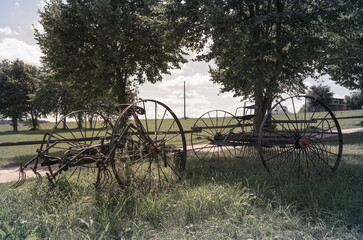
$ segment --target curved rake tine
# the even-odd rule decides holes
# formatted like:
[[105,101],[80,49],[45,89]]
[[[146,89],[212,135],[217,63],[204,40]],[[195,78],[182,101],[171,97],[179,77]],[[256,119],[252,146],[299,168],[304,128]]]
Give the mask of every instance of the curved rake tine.
[[110,184],[111,181],[109,180],[112,180],[111,176],[111,172],[107,168],[102,171],[103,173],[102,180],[98,186],[97,185],[97,190],[98,190],[102,191],[106,186]]
[[103,180],[102,181],[103,177],[102,171],[99,170],[99,174],[98,172],[99,175],[97,179],[96,183],[94,183],[95,188],[98,189],[99,189],[101,184]]
[[108,184],[112,185],[113,181],[113,175],[111,171],[109,170],[108,169],[110,181],[110,183]]
[[41,185],[42,181],[42,177],[39,172],[35,172],[36,178],[37,176],[37,180]]
[[32,168],[31,166],[31,169],[36,176],[38,182],[41,183],[42,183],[42,177],[39,172],[36,171],[36,168]]
[[100,187],[100,190],[103,190],[108,184],[110,178],[109,171],[107,168],[105,169],[104,170],[104,178],[102,183]]
[[47,172],[46,175],[49,182],[51,188],[54,188],[56,186],[57,182],[56,183],[52,180],[54,179],[51,174]]
[[107,185],[111,185],[112,183],[112,174],[110,170],[106,168],[107,178],[107,180],[105,186]]
[[25,182],[26,178],[26,173],[22,170],[20,170],[19,173],[19,178],[17,182],[10,187],[13,188],[14,188],[14,189],[19,187]]

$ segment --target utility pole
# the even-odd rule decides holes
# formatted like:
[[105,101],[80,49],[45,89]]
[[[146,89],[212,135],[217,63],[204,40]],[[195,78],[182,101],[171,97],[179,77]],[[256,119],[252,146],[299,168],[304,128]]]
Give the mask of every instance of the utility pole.
[[186,85],[184,80],[184,119],[186,119]]

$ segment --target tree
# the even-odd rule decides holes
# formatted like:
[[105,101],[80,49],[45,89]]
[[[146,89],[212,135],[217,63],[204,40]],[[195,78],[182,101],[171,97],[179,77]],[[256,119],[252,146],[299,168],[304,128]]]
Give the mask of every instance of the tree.
[[344,1],[336,0],[330,1],[322,1],[318,3],[313,3],[314,8],[319,9],[319,14],[324,21],[319,22],[326,28],[326,32],[325,36],[328,41],[326,45],[328,54],[326,56],[324,63],[326,66],[326,72],[330,75],[332,80],[349,89],[363,91],[363,7],[363,1],[359,0]]
[[43,115],[44,117],[47,113],[42,109],[47,108],[47,103],[44,101],[40,102],[38,94],[39,94],[39,87],[41,83],[42,79],[41,80],[42,75],[40,71],[37,67],[30,65],[25,65],[26,67],[26,71],[29,77],[27,81],[27,89],[28,93],[27,96],[28,98],[27,103],[28,101],[27,117],[31,119],[29,119],[31,130],[36,130],[39,126],[38,119]]
[[31,102],[38,107],[39,111],[42,115],[47,115],[53,113],[57,116],[59,114],[63,115],[67,114],[72,111],[77,110],[83,107],[81,103],[82,96],[79,96],[76,91],[76,89],[70,87],[66,84],[61,82],[56,81],[53,76],[49,74],[42,73],[38,76],[39,80],[37,86],[36,92],[32,95]]
[[[334,94],[335,93],[331,92],[330,87],[326,85],[321,85],[321,84],[317,86],[315,85],[311,86],[309,90],[307,91],[307,95],[313,98],[318,100],[323,103],[327,105],[329,105],[330,101]],[[324,110],[324,108],[322,108],[321,104],[315,101],[309,101],[308,103],[307,101],[308,107],[306,108],[308,112],[312,112],[317,111]],[[320,107],[323,109],[315,109],[318,108]]]
[[184,52],[181,49],[181,39],[171,31],[168,22],[163,13],[163,1],[143,1],[139,0],[129,1],[112,0],[108,1],[100,0],[52,0],[45,4],[44,11],[40,13],[40,22],[44,29],[44,33],[36,30],[36,39],[44,55],[42,60],[49,72],[53,74],[54,78],[72,88],[76,89],[85,100],[87,102],[111,93],[116,96],[119,102],[127,102],[127,89],[134,83],[142,84],[146,81],[154,82],[162,80],[162,74],[166,74],[170,68],[178,68],[180,63],[186,62],[183,56]]
[[362,109],[363,105],[363,93],[361,92],[355,92],[350,95],[346,95],[345,97],[345,101],[348,108],[353,110],[358,109]]
[[2,118],[11,118],[13,129],[16,133],[18,130],[18,121],[24,119],[29,108],[28,96],[29,92],[29,84],[30,78],[27,73],[26,66],[22,61],[18,60],[11,62],[7,60],[3,60],[0,64],[0,84],[1,88],[0,95],[0,114]]
[[314,76],[322,70],[317,64],[324,55],[324,40],[321,36],[322,29],[316,24],[318,16],[315,15],[316,11],[303,1],[285,1],[281,0],[249,1],[232,0],[226,1],[219,0],[209,1],[190,1],[179,2],[178,9],[189,8],[193,5],[197,6],[199,18],[195,16],[189,17],[189,11],[180,11],[182,15],[181,19],[198,19],[196,21],[203,22],[205,26],[202,34],[211,38],[210,52],[200,56],[200,59],[209,61],[213,59],[217,67],[210,69],[212,81],[223,85],[222,92],[231,91],[237,96],[253,99],[258,107],[254,121],[254,128],[258,130],[266,111],[271,107],[272,101],[283,93],[293,94],[303,92],[305,88],[302,82],[307,76]]
[[[254,129],[258,128],[266,112],[271,106],[272,101],[283,93],[292,94],[300,93],[305,90],[302,82],[307,76],[316,77],[333,71],[327,71],[329,66],[333,67],[338,62],[332,61],[332,55],[337,54],[336,49],[345,46],[333,41],[336,36],[335,27],[348,25],[343,15],[353,8],[339,0],[327,1],[317,1],[313,0],[297,1],[275,0],[201,0],[187,0],[183,1],[174,1],[173,7],[178,10],[180,26],[190,28],[185,38],[192,42],[199,38],[202,40],[190,45],[200,51],[206,43],[210,42],[210,53],[200,55],[199,59],[209,61],[214,60],[216,67],[210,69],[212,81],[223,85],[222,92],[231,91],[237,96],[254,100],[259,107],[254,122]],[[361,60],[356,60],[341,69],[349,69],[350,79],[354,78],[357,71],[361,71]],[[348,28],[347,32],[361,36],[362,34],[354,28]],[[333,76],[343,81],[343,74]],[[342,51],[338,52],[342,55],[347,54]],[[357,5],[359,1],[353,1]],[[362,24],[357,26],[361,28]]]

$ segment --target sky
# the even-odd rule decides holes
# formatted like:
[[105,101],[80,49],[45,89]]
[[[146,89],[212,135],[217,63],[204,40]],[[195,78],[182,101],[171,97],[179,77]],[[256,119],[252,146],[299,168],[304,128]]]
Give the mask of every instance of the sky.
[[[241,98],[233,98],[233,93],[220,93],[221,85],[212,83],[208,72],[210,64],[213,67],[212,63],[188,61],[190,62],[181,66],[181,69],[171,70],[171,75],[165,75],[163,81],[155,84],[146,83],[139,87],[139,97],[145,99],[156,99],[166,104],[180,117],[184,117],[184,104],[183,100],[184,92],[184,81],[186,85],[186,117],[198,117],[208,111],[219,109],[228,111],[234,114],[236,108],[244,105]],[[39,21],[38,10],[43,8],[45,0],[0,0],[0,60],[5,59],[14,60],[18,58],[29,64],[40,66],[41,51],[34,38],[34,28],[41,31],[42,27]],[[329,76],[325,76],[317,81],[310,79],[305,80],[304,83],[308,86],[321,84],[330,86],[331,90],[336,98],[344,98],[344,96],[351,94],[349,90],[334,83],[333,81],[329,80]],[[192,59],[196,55],[192,52],[188,58]]]

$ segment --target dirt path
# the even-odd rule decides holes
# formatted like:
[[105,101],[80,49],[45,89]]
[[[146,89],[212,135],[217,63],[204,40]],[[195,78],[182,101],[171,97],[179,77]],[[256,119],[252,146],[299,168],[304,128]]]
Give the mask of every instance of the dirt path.
[[[10,167],[0,168],[0,183],[4,183],[13,181],[17,181],[19,178],[19,166],[14,166]],[[43,176],[45,176],[48,169],[47,167],[42,167],[37,169],[37,171]],[[35,177],[35,175],[31,169],[27,169],[29,170],[25,170],[26,176],[27,178],[31,178]]]
[[347,129],[342,129],[342,133],[345,134],[357,132],[363,131],[363,128],[361,127],[357,128],[353,128]]
[[[0,183],[4,183],[13,181],[17,181],[19,177],[19,166],[12,166],[14,167],[10,167],[0,168]],[[342,129],[342,133],[345,134],[352,133],[356,132],[363,131],[363,128],[361,127],[359,128],[354,128],[346,129]],[[38,172],[44,177],[48,169],[47,167],[41,167],[43,168],[38,168]],[[26,170],[25,172],[28,179],[31,178],[35,177],[35,174],[31,171],[33,170]]]

